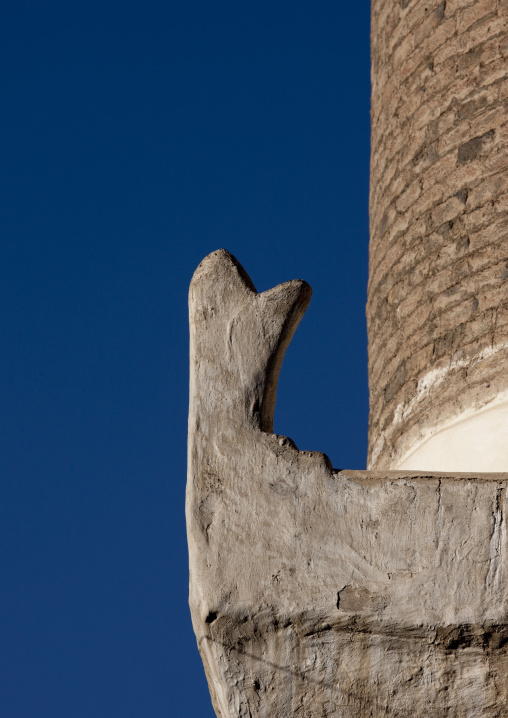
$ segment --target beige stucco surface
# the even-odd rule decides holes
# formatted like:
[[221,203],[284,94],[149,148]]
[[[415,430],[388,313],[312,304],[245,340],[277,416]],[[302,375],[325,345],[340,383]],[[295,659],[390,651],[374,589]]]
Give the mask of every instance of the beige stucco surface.
[[188,480],[186,505],[190,567],[190,602],[193,624],[217,715],[223,718],[297,716],[301,718],[403,716],[491,717],[508,715],[508,601],[506,527],[508,474],[336,471],[323,454],[299,451],[288,438],[271,434],[276,385],[284,351],[309,300],[311,291],[303,281],[290,282],[258,295],[244,271],[229,253],[221,250],[208,256],[196,271],[190,287],[191,379]]

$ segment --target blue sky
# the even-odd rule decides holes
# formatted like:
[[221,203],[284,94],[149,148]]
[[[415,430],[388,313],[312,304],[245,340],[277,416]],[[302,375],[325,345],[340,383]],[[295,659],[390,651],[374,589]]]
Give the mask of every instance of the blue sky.
[[0,317],[2,339],[0,382],[2,453],[0,544],[2,573],[1,712],[8,718],[160,718],[212,718],[213,712],[186,605],[188,577],[184,514],[188,372],[187,288],[194,269],[206,254],[223,246],[237,256],[260,291],[292,278],[307,279],[315,295],[287,353],[280,377],[274,431],[290,436],[301,449],[326,451],[336,468],[365,468],[368,406],[365,312],[368,247],[369,98],[369,3],[306,2],[77,2],[20,0],[0,7],[0,39],[2,107]]

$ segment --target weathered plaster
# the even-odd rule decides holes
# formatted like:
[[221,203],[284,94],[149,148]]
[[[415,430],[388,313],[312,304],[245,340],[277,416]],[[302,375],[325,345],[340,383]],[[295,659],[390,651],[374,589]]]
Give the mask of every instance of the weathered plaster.
[[259,295],[237,261],[223,249],[206,257],[196,271],[190,289],[191,375],[188,480],[186,506],[190,563],[190,602],[193,624],[217,715],[226,718],[244,716],[268,718],[298,716],[302,718],[389,716],[462,717],[507,715],[508,609],[506,527],[508,474],[336,471],[323,453],[300,452],[288,438],[271,434],[277,380],[283,355],[310,298],[310,288],[302,281],[289,282]]

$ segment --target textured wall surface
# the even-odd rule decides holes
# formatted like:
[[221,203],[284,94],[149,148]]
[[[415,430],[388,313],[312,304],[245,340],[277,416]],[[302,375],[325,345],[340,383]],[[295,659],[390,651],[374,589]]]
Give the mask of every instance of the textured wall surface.
[[193,623],[217,716],[224,718],[387,718],[502,718],[508,714],[508,625],[507,474],[474,475],[334,470],[324,454],[299,451],[288,438],[271,434],[276,382],[285,350],[309,300],[310,288],[302,281],[289,282],[259,294],[235,259],[222,249],[205,258],[194,274],[190,290],[191,386],[186,510],[190,566],[190,604]]
[[370,281],[368,294],[369,368],[370,396],[369,467],[392,468],[399,466],[410,449],[466,410],[476,409],[506,397],[508,386],[508,125],[508,0],[372,0],[372,128]]

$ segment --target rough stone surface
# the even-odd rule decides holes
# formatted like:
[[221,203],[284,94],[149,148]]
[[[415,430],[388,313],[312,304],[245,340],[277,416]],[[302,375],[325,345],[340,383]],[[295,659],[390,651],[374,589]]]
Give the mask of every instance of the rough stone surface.
[[372,122],[370,279],[368,292],[369,374],[370,391],[369,468],[386,469],[404,465],[405,455],[439,428],[470,409],[480,409],[508,392],[508,167],[508,2],[497,0],[372,0]]
[[298,451],[289,438],[271,434],[277,379],[285,350],[309,300],[310,288],[302,281],[289,282],[258,295],[244,271],[230,254],[222,250],[209,255],[196,270],[190,289],[191,365],[188,478],[186,507],[190,561],[190,603],[193,623],[217,717],[326,718],[408,717],[447,718],[499,717],[508,715],[508,571],[506,538],[507,474],[464,475],[334,470],[324,454]]

